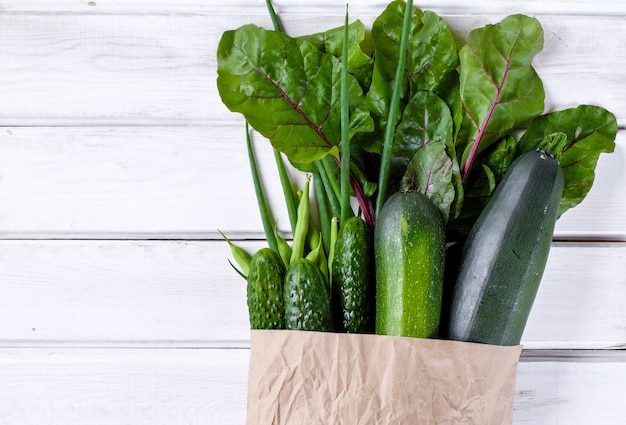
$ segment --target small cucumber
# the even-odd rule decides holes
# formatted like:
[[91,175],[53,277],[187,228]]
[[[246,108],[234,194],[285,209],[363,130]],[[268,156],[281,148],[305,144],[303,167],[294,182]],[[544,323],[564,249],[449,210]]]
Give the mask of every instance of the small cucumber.
[[351,217],[344,221],[340,227],[335,245],[332,267],[332,302],[335,315],[335,320],[338,330],[354,333],[367,333],[373,331],[374,295],[373,266],[373,249],[370,229],[363,219],[356,217]]
[[445,256],[445,228],[441,213],[429,198],[419,192],[397,192],[386,201],[377,219],[374,236],[374,245],[376,276],[376,333],[380,334],[428,338],[437,336],[441,314]]
[[499,345],[519,345],[547,261],[564,184],[563,174],[557,160],[544,152],[532,151],[521,155],[513,162],[471,230],[462,250],[458,275],[454,287],[447,336],[451,339]]
[[284,314],[283,288],[286,269],[283,260],[277,252],[268,248],[262,248],[253,255],[250,264],[250,271],[247,278],[247,300],[251,329],[284,329],[285,325]]
[[333,325],[328,286],[325,276],[316,264],[305,258],[299,258],[291,265],[285,277],[284,294],[285,324],[287,329],[296,330],[321,331],[333,331]]

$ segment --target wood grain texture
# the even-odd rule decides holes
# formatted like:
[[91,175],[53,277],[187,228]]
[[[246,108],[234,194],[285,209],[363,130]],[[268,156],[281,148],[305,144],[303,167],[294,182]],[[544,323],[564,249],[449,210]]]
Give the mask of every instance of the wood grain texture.
[[[169,0],[134,0],[130,1],[112,0],[78,1],[66,0],[43,1],[39,0],[27,0],[18,2],[3,3],[0,10],[9,11],[67,12],[111,13],[189,13],[230,14],[237,10],[262,15],[267,14],[264,2],[256,0],[226,0],[218,3],[199,0],[184,0],[176,2]],[[601,0],[591,3],[584,0],[567,0],[525,1],[521,2],[513,0],[477,0],[470,3],[453,0],[423,0],[414,3],[416,7],[451,14],[500,13],[510,14],[520,12],[542,14],[596,15],[616,15],[626,13],[626,8],[624,4],[610,0]],[[301,13],[342,15],[345,10],[345,3],[332,0],[320,0],[313,2],[306,0],[273,0],[276,9],[282,14]],[[385,0],[359,0],[348,2],[351,10],[362,11],[382,10],[389,2]]]
[[[0,130],[0,237],[16,239],[88,239],[221,239],[218,228],[234,239],[263,238],[262,227],[254,194],[245,145],[244,127],[193,127],[13,127]],[[626,199],[623,189],[626,185],[626,133],[620,131],[615,153],[601,155],[597,171],[597,177],[590,194],[583,204],[568,212],[557,223],[556,238],[571,240],[626,240]],[[257,134],[254,138],[255,149],[272,211],[282,232],[289,236],[289,222],[278,179],[274,157],[268,142]],[[293,172],[294,185],[302,186],[303,174]]]
[[[245,423],[246,392],[249,351],[214,349],[188,350],[156,349],[144,350],[108,349],[47,349],[0,349],[0,422],[24,425],[58,424],[75,425],[101,425],[105,424],[128,425],[144,424],[191,425],[240,425]],[[524,352],[518,368],[513,424],[619,424],[626,414],[625,405],[616,401],[615,395],[626,393],[626,357],[616,359],[588,358],[573,362],[561,358],[527,359]]]
[[[0,293],[0,423],[27,425],[180,424],[244,424],[245,416],[249,337],[245,284],[228,265],[229,250],[216,231],[220,229],[252,252],[264,245],[245,149],[243,119],[222,106],[216,86],[218,42],[223,32],[251,22],[271,28],[265,2],[257,0],[204,1],[200,0],[26,0],[0,2]],[[440,13],[461,41],[470,30],[519,12],[538,17],[545,31],[545,47],[533,62],[546,87],[546,112],[585,104],[601,105],[615,113],[621,128],[615,153],[601,156],[594,186],[585,202],[559,219],[549,263],[523,339],[525,349],[518,374],[514,425],[619,424],[626,416],[623,398],[626,388],[626,192],[626,84],[625,28],[626,2],[573,0],[520,1],[508,0],[425,0],[414,5]],[[328,0],[273,0],[287,31],[295,36],[343,25],[345,3]],[[288,222],[268,142],[255,135],[256,151],[279,229],[288,237]],[[368,29],[389,1],[361,0],[350,2],[351,19],[360,18]]]
[[90,349],[72,350],[51,348],[36,350],[27,349],[13,350],[0,350],[0,423],[27,425],[50,425],[55,424],[78,425],[135,425],[139,424],[168,425],[210,424],[239,425],[245,423],[245,414],[248,350],[114,350],[98,350]]
[[[125,127],[119,128],[64,127],[60,128],[7,128],[0,131],[0,235],[5,238],[172,238],[185,239],[219,238],[218,228],[231,235],[233,231],[261,236],[262,232],[245,147],[245,132],[243,127],[236,129],[185,127]],[[266,182],[278,182],[273,155],[269,149],[259,149],[258,155]],[[269,197],[279,213],[278,204],[284,209],[280,193],[269,187]],[[282,225],[287,219],[284,213],[276,217]]]
[[[5,241],[0,243],[0,281],[3,287],[0,302],[0,342],[6,346],[161,347],[245,347],[249,345],[249,329],[244,281],[231,269],[227,261],[231,254],[224,242],[138,241]],[[626,244],[620,243],[592,244],[555,244],[552,250],[549,263],[522,342],[527,349],[599,349],[624,348],[626,340],[626,303],[624,287],[626,272]],[[258,242],[242,245],[252,252],[264,245]]]
[[[61,13],[57,14],[15,12],[0,14],[0,45],[5,46],[0,54],[0,76],[4,94],[0,99],[0,125],[149,125],[236,124],[242,121],[221,104],[215,82],[217,75],[216,50],[222,32],[251,22],[270,28],[268,16],[244,13],[220,14],[119,14]],[[615,112],[621,124],[626,123],[626,99],[622,83],[626,71],[626,57],[616,54],[624,43],[623,20],[618,16],[546,16],[541,17],[546,39],[544,51],[536,58],[535,65],[547,89],[546,111],[568,108],[583,103],[597,104]],[[321,16],[303,13],[284,16],[286,32],[297,35],[322,31],[343,24],[343,16]],[[500,20],[504,16],[499,13],[443,16],[461,40],[471,29]],[[375,8],[371,13],[358,16],[368,28],[382,9]]]

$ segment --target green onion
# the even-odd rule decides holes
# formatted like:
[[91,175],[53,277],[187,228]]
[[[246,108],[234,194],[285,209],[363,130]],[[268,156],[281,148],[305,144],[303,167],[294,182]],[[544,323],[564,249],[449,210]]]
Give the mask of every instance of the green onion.
[[290,262],[291,265],[297,260],[304,257],[304,249],[307,238],[310,216],[309,186],[311,178],[310,175],[307,175],[298,208],[298,214],[292,245],[292,252]]
[[249,160],[258,205],[264,229],[266,239],[270,248],[279,253],[277,242],[274,233],[274,229],[273,220],[269,211],[263,190],[252,145],[248,123],[246,121],[246,137]]
[[395,130],[397,119],[396,115],[400,100],[403,79],[405,70],[408,40],[411,29],[411,21],[413,9],[412,0],[408,0],[405,8],[398,63],[393,84],[393,89],[384,141],[378,187],[378,194],[376,204],[376,216],[378,216],[383,205],[386,200],[388,183],[390,171]]
[[341,148],[340,152],[341,156],[340,180],[341,186],[341,221],[345,220],[353,215],[350,203],[350,195],[351,191],[350,180],[350,163],[351,151],[349,129],[350,124],[349,118],[348,81],[348,34],[349,36],[348,27],[349,22],[348,7],[346,4],[346,9],[343,38],[342,58],[341,69]]

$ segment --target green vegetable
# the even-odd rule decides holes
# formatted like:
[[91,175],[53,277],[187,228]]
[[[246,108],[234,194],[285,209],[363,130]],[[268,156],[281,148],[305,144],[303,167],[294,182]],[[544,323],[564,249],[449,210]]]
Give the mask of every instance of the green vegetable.
[[389,177],[391,165],[395,127],[397,123],[398,115],[398,110],[401,98],[406,65],[407,49],[408,41],[412,23],[411,20],[413,9],[412,4],[412,0],[406,2],[401,33],[400,34],[400,43],[398,49],[398,60],[396,65],[392,87],[393,87],[387,113],[387,121],[385,127],[385,134],[384,138],[378,184],[378,192],[375,211],[377,217],[378,216],[387,198]]
[[309,216],[310,212],[309,187],[311,178],[307,175],[298,206],[296,223],[293,236],[292,251],[290,261],[290,265],[304,256],[305,248],[310,220]]
[[283,287],[286,271],[282,258],[277,252],[268,248],[262,248],[253,255],[247,280],[247,300],[251,329],[284,329],[285,323],[283,296]]
[[468,42],[460,51],[460,94],[465,113],[457,142],[457,151],[461,161],[463,181],[467,181],[473,163],[478,153],[486,149],[511,130],[539,115],[543,112],[545,95],[542,82],[531,64],[533,58],[543,47],[544,36],[542,28],[538,20],[524,15],[511,15],[495,25],[488,25],[470,32]]
[[248,124],[246,123],[245,129],[246,131],[246,138],[249,163],[253,180],[257,202],[265,233],[266,239],[270,248],[278,252],[278,243],[275,236],[272,216],[267,203],[263,189],[251,140]]
[[321,331],[333,331],[333,325],[328,284],[323,274],[317,265],[302,257],[293,263],[289,269],[285,278],[284,291],[285,324],[287,329],[296,330]]
[[234,259],[240,268],[240,270],[236,268],[231,264],[240,275],[245,279],[249,273],[250,269],[250,264],[252,257],[246,250],[236,245],[220,231],[219,232],[221,235],[228,244]]
[[335,321],[338,329],[352,333],[366,333],[373,330],[374,296],[375,287],[373,271],[373,256],[371,232],[366,223],[360,217],[351,217],[341,223],[334,249],[332,268],[332,302],[335,313]]
[[604,152],[609,153],[614,151],[615,145],[615,139],[618,128],[616,117],[611,113],[600,107],[589,105],[582,105],[578,107],[550,113],[535,119],[530,125],[518,143],[520,152],[526,152],[536,149],[538,145],[547,135],[557,132],[561,132],[567,135],[567,143],[560,163],[564,174],[564,191],[559,209],[559,216],[569,209],[576,206],[585,198],[592,186],[595,175],[595,170],[600,153]]
[[437,336],[441,310],[444,272],[445,240],[444,224],[441,214],[434,204],[422,193],[413,191],[396,193],[389,198],[380,213],[374,233],[374,245],[376,276],[376,334],[409,336],[426,338]]
[[[402,79],[399,87],[402,97],[400,108],[402,108],[417,91],[430,91],[449,101],[450,92],[458,85],[457,69],[459,61],[456,40],[444,21],[435,12],[412,9],[406,52],[406,78]],[[375,60],[371,85],[367,93],[366,98],[375,123],[375,131],[371,137],[367,137],[367,150],[381,153],[383,146],[383,136],[389,113],[394,80],[400,59],[401,53],[400,45],[405,21],[406,2],[397,0],[390,3],[384,11],[375,20],[372,27],[372,38],[375,48]]]
[[[332,328],[329,293],[334,286],[334,302],[340,301],[342,275],[354,276],[365,271],[336,244],[337,226],[330,217],[341,217],[343,229],[352,213],[351,196],[360,204],[358,212],[374,235],[377,288],[376,332],[400,335],[436,336],[442,300],[441,287],[444,271],[444,232],[455,254],[490,199],[512,197],[511,203],[521,202],[516,189],[524,183],[502,180],[515,160],[539,149],[546,139],[563,143],[554,153],[559,157],[565,186],[556,217],[581,202],[591,187],[599,153],[614,151],[617,126],[615,116],[602,108],[586,105],[541,116],[545,95],[541,81],[531,63],[543,47],[544,33],[538,20],[524,15],[512,15],[498,23],[473,30],[462,48],[442,18],[434,13],[413,8],[411,1],[393,0],[374,22],[368,42],[364,25],[358,21],[337,28],[298,37],[249,25],[224,33],[217,49],[217,88],[224,104],[232,111],[241,113],[254,129],[272,142],[294,237],[292,248],[278,234],[263,195],[257,170],[252,170],[268,245],[282,256],[289,270],[290,320],[294,328],[325,330]],[[298,208],[282,159],[282,153],[298,170],[315,173],[315,204],[308,204],[308,181]],[[533,291],[531,278],[528,290],[519,296],[521,308],[517,318],[506,317],[496,326],[497,307],[483,318],[496,335],[503,326],[517,332]],[[505,237],[487,255],[511,260],[535,243],[523,242],[520,249]],[[231,243],[238,273],[254,277],[248,255]],[[450,257],[445,265],[446,283],[455,282],[460,262]],[[514,212],[500,213],[491,222],[500,224],[517,219]],[[458,309],[442,319],[440,327],[461,317]],[[269,0],[265,0],[277,31],[281,27]],[[528,193],[520,197],[533,208],[537,208],[535,198]],[[453,285],[446,285],[444,297],[456,300]],[[541,269],[540,261],[533,257],[529,273]],[[494,276],[508,275],[508,265],[493,271]],[[530,230],[533,221],[522,217],[521,226]],[[495,290],[480,295],[496,302]],[[511,274],[518,275],[525,266],[514,265]],[[515,133],[527,125],[528,129],[520,140]],[[248,133],[251,167],[255,164]],[[387,193],[403,191],[387,200]],[[529,186],[539,186],[535,175]],[[481,321],[483,316],[472,316],[470,320]],[[338,330],[344,326],[343,320],[337,320]],[[505,299],[514,297],[508,289]]]
[[[321,50],[323,46],[303,38],[296,39],[280,32],[270,31],[248,24],[236,30],[224,32],[218,46],[218,72],[217,85],[223,103],[232,111],[243,113],[250,125],[267,138],[294,163],[308,163],[321,158],[335,150],[340,141],[340,84],[341,64],[338,58]],[[350,135],[371,129],[372,123],[369,113],[365,108],[363,91],[355,77],[348,74],[348,100],[350,107]]]
[[[532,151],[523,154],[514,161],[471,230],[462,251],[457,279],[454,287],[447,336],[456,340],[502,345],[515,345],[519,343],[547,261],[563,187],[563,173],[556,159],[542,151]],[[550,137],[551,141],[562,144],[553,151],[560,155],[566,136],[561,133]]]

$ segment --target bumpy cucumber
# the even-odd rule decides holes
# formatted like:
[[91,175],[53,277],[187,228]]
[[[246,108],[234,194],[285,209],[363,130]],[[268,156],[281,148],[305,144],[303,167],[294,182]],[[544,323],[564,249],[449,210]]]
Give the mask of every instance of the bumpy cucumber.
[[374,243],[376,278],[376,334],[407,336],[427,338],[437,336],[441,312],[445,256],[445,231],[442,215],[430,199],[418,192],[401,192],[393,195],[386,201],[377,219],[374,237]]
[[316,264],[305,258],[296,259],[290,267],[285,278],[284,292],[285,318],[286,329],[297,330],[320,331],[333,331],[333,324],[328,284],[324,275]]
[[471,230],[462,251],[458,275],[454,288],[448,328],[448,337],[456,340],[478,342],[499,345],[519,345],[547,261],[564,184],[562,171],[556,159],[538,150],[523,154],[514,161]]
[[354,333],[367,333],[373,331],[374,317],[374,307],[373,251],[371,232],[364,220],[357,217],[352,217],[341,223],[335,246],[332,267],[332,302],[335,315],[335,320],[338,330]]
[[262,248],[254,254],[250,263],[250,271],[247,278],[247,300],[251,329],[284,329],[285,325],[284,315],[283,288],[286,269],[283,261],[279,254],[268,248]]

